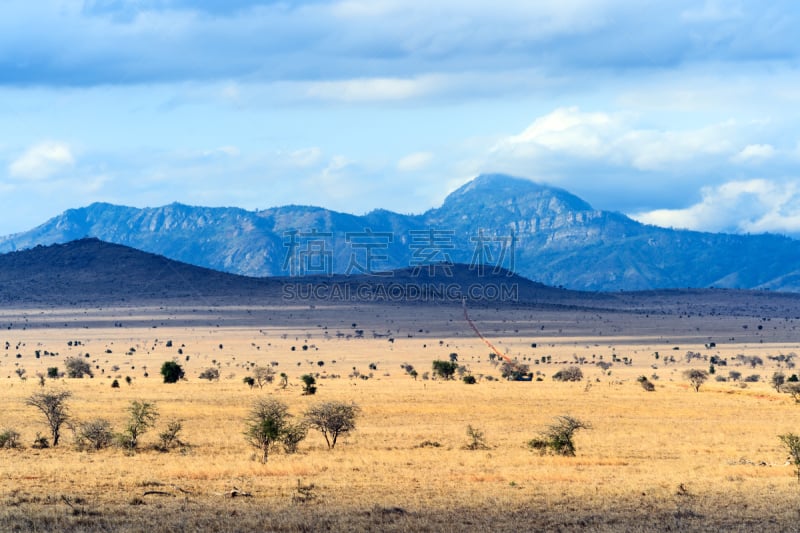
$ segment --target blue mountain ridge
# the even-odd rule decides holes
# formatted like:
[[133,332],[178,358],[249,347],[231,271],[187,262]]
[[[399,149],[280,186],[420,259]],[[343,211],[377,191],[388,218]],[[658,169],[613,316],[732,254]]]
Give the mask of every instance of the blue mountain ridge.
[[155,208],[137,208],[99,203],[67,211],[26,232],[0,237],[0,253],[92,237],[211,269],[250,276],[377,272],[444,261],[464,263],[492,270],[502,267],[544,284],[580,290],[607,291],[697,287],[760,289],[800,292],[800,241],[781,236],[719,234],[661,228],[640,223],[618,213],[595,210],[586,202],[564,190],[505,175],[483,174],[450,194],[440,206],[419,215],[404,215],[380,209],[358,216],[316,207],[292,205],[254,211],[231,207],[196,207],[175,203]]

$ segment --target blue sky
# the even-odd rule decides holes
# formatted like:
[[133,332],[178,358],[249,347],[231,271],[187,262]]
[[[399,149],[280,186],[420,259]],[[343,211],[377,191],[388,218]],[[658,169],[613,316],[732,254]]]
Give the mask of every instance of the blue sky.
[[449,192],[482,172],[504,172],[563,187],[601,209],[619,211],[649,223],[711,231],[800,233],[800,7],[795,2],[564,0],[558,2],[450,0],[317,0],[309,2],[232,0],[4,0],[0,14],[0,235],[26,230],[71,207],[102,201],[144,207],[173,202],[258,209],[291,203],[317,205],[358,214],[378,207],[415,214],[440,204]]

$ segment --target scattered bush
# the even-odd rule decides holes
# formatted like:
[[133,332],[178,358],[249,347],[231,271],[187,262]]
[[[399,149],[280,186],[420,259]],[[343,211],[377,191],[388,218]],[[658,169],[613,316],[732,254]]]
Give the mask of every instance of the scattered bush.
[[181,366],[175,361],[167,361],[162,364],[160,372],[163,377],[163,383],[175,383],[184,377],[184,372]]
[[464,449],[471,450],[481,450],[490,449],[486,441],[484,432],[470,425],[468,425],[466,432],[467,435],[470,440],[464,447]]
[[305,414],[305,420],[310,427],[319,431],[323,434],[329,449],[333,449],[339,437],[355,429],[355,422],[360,412],[360,408],[354,403],[347,403],[339,401],[330,401],[317,404],[309,408]]
[[517,363],[510,363],[506,361],[500,366],[501,375],[503,378],[511,381],[521,381],[530,380],[530,370],[528,365]]
[[587,423],[570,416],[558,416],[554,424],[551,424],[546,430],[541,433],[540,437],[532,439],[528,444],[530,448],[538,451],[542,454],[551,453],[555,455],[570,456],[575,456],[576,450],[573,439],[574,433],[579,429],[591,429],[591,425]]
[[87,449],[98,450],[108,447],[112,444],[114,437],[110,422],[107,420],[98,418],[79,424],[76,434],[76,445],[79,449],[83,450]]
[[273,382],[275,373],[271,367],[255,366],[253,369],[253,378],[256,384],[259,388],[263,388],[264,385]]
[[300,379],[304,382],[303,391],[303,395],[314,395],[317,389],[316,384],[316,379],[312,375],[308,374],[304,374]]
[[291,454],[296,452],[300,442],[306,438],[308,430],[307,424],[303,423],[297,424],[288,424],[285,430],[282,441],[284,451],[288,454]]
[[199,376],[200,379],[205,379],[209,381],[218,381],[220,376],[219,370],[215,367],[209,367],[200,373]]
[[785,375],[781,372],[774,372],[771,378],[771,385],[775,388],[776,392],[781,392],[782,386],[786,383],[786,379]]
[[12,449],[20,447],[21,445],[19,441],[20,439],[20,434],[15,430],[11,428],[4,428],[0,433],[0,448]]
[[132,401],[128,409],[130,416],[124,431],[117,436],[118,443],[124,448],[131,450],[137,449],[140,437],[149,429],[153,427],[158,417],[158,411],[154,403],[143,401]]
[[458,363],[453,361],[449,361],[435,360],[432,364],[432,371],[434,376],[439,377],[445,380],[453,379],[453,377],[458,367]]
[[181,442],[179,438],[179,435],[183,428],[182,420],[174,419],[169,421],[168,421],[166,429],[159,434],[159,442],[156,447],[159,451],[166,452],[171,448],[177,446],[185,446],[185,443]]
[[243,383],[247,384],[251,389],[255,386],[255,382],[256,383],[254,378],[250,376],[247,376],[243,378]]
[[755,383],[760,381],[760,375],[758,374],[753,374],[744,378],[744,381],[748,383]]
[[473,385],[471,384],[476,384],[477,382],[476,378],[472,375],[465,375],[462,379],[462,381],[466,384]]
[[555,373],[551,378],[556,381],[568,382],[572,382],[581,381],[583,378],[583,374],[580,368],[576,366],[570,366]]
[[34,443],[32,444],[32,448],[37,449],[45,449],[49,448],[49,443],[46,437],[37,432],[36,438],[34,439]]
[[655,391],[655,385],[651,382],[650,382],[646,376],[640,376],[637,380],[640,384],[643,389],[648,392],[652,392]]
[[58,367],[48,367],[47,372],[47,377],[52,379],[56,379],[62,376],[59,371]]
[[783,392],[789,394],[793,399],[796,403],[800,403],[800,383],[796,382],[790,382],[785,385],[782,389]]
[[93,378],[93,375],[90,364],[83,359],[78,357],[67,357],[65,360],[65,364],[67,371],[67,376],[70,378],[82,378],[86,375]]

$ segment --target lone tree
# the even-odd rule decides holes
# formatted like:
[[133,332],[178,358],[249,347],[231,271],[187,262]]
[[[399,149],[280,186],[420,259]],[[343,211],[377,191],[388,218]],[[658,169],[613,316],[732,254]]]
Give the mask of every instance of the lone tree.
[[458,367],[458,363],[453,361],[449,361],[435,360],[432,364],[432,370],[434,375],[446,380],[452,379]]
[[154,403],[143,401],[132,401],[128,409],[130,416],[124,431],[120,437],[120,442],[122,446],[131,450],[135,450],[138,446],[140,437],[149,429],[154,426],[158,417],[158,412]]
[[57,446],[60,438],[60,431],[62,426],[69,418],[66,401],[72,395],[70,391],[62,390],[63,391],[45,392],[39,392],[32,395],[25,400],[26,405],[34,407],[38,409],[44,414],[51,432],[53,446]]
[[303,390],[302,395],[314,395],[317,389],[316,384],[316,380],[313,375],[307,374],[303,374],[300,379],[304,382]]
[[786,379],[785,375],[781,372],[776,372],[772,375],[771,382],[772,386],[775,388],[776,392],[781,392],[782,387],[786,383]]
[[259,388],[263,388],[264,385],[273,382],[275,373],[271,367],[259,366],[255,366],[253,369],[253,378],[255,383]]
[[[85,374],[92,378],[93,375],[90,364],[86,360],[79,357],[67,357],[65,360],[65,364],[67,371],[67,376],[70,378],[83,378]],[[56,377],[57,375],[57,369],[56,371]]]
[[325,439],[329,449],[334,449],[339,436],[355,429],[355,421],[360,412],[360,407],[353,403],[347,403],[339,401],[330,401],[317,404],[308,409],[305,414],[305,418],[309,426],[321,432]]
[[113,432],[109,420],[98,418],[84,422],[79,425],[76,433],[77,447],[80,449],[85,449],[100,450],[111,445],[113,441]]
[[184,377],[184,372],[181,366],[175,361],[165,361],[162,366],[160,372],[163,377],[164,383],[175,383]]
[[272,398],[263,398],[255,401],[248,416],[245,437],[250,444],[261,452],[261,462],[266,464],[269,452],[272,446],[287,439],[296,447],[297,431],[297,426],[292,426],[289,422],[290,416],[287,405],[279,400]]
[[708,379],[709,375],[707,371],[695,369],[684,371],[684,375],[690,382],[695,391],[698,392],[701,385]]

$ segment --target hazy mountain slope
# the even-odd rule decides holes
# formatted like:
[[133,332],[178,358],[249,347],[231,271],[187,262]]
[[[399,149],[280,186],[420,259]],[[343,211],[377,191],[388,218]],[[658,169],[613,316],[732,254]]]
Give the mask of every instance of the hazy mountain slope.
[[703,287],[762,288],[797,291],[800,287],[800,241],[773,235],[733,235],[671,230],[641,224],[620,214],[600,211],[566,191],[503,175],[482,175],[450,194],[440,207],[412,217],[378,209],[360,217],[316,207],[288,206],[254,212],[236,208],[192,207],[178,204],[142,209],[99,203],[66,212],[29,231],[0,238],[0,253],[89,236],[133,247],[192,264],[252,276],[305,273],[344,272],[361,273],[372,253],[372,270],[386,270],[445,260],[469,264],[483,260],[488,268],[503,267],[549,285],[588,290],[629,290],[675,287]]

